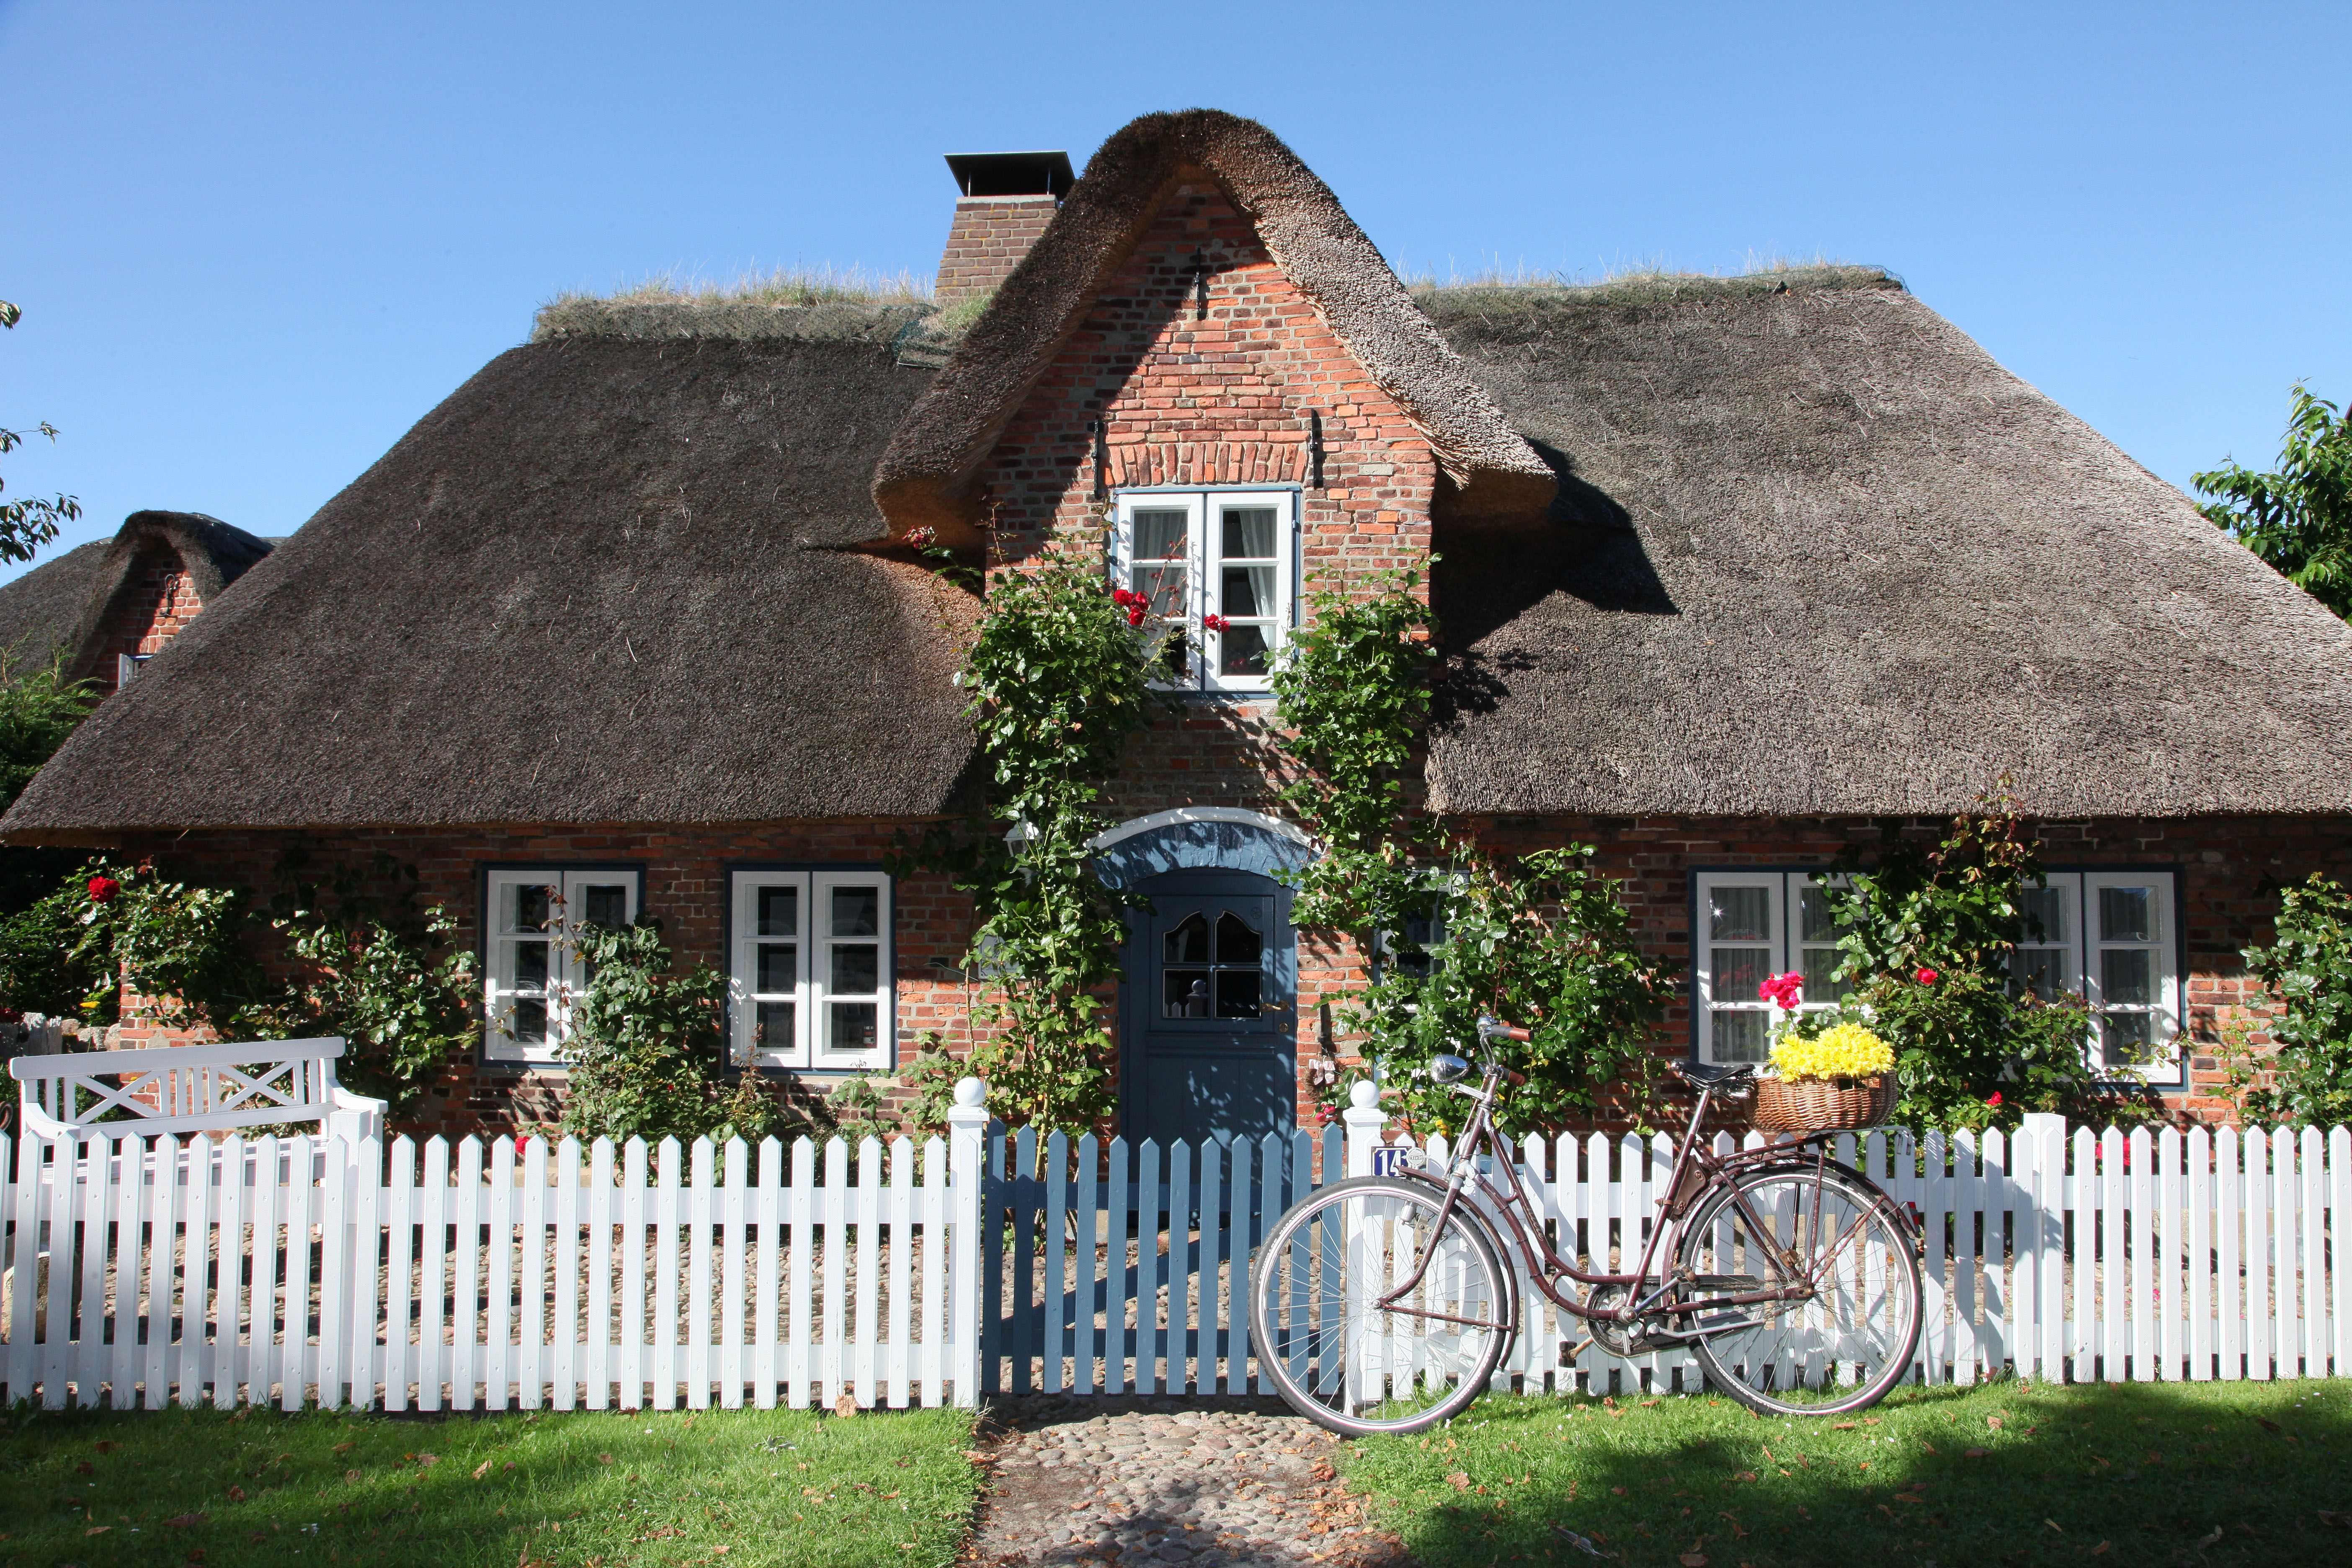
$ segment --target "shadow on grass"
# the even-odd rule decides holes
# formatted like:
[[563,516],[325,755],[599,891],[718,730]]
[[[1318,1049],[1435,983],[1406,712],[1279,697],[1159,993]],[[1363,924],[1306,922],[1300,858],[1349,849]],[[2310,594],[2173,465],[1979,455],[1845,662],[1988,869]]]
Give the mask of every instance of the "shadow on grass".
[[169,1564],[372,1564],[473,1568],[702,1562],[831,1568],[876,1563],[945,1564],[954,1559],[976,1492],[969,1414],[951,1410],[869,1414],[845,1420],[785,1410],[419,1416],[252,1411],[42,1412],[17,1405],[0,1430],[0,1568]]
[[1444,1432],[1356,1444],[1341,1464],[1353,1489],[1373,1494],[1381,1518],[1430,1568],[1517,1563],[1594,1563],[1559,1531],[1573,1530],[1615,1563],[1756,1567],[2102,1563],[2352,1563],[2352,1383],[2056,1386],[2003,1382],[1969,1389],[1907,1389],[1862,1415],[1832,1422],[1760,1419],[1726,1400],[1706,1396],[1611,1404],[1544,1398],[1487,1399]]

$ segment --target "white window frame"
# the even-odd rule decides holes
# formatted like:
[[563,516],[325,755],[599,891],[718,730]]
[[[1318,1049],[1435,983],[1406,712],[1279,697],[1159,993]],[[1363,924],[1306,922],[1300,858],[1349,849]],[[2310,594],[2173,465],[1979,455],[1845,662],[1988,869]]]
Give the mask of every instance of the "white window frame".
[[[1271,689],[1270,671],[1296,625],[1299,512],[1297,490],[1205,487],[1161,489],[1127,489],[1117,492],[1107,567],[1113,587],[1134,590],[1136,567],[1133,518],[1137,509],[1186,510],[1185,605],[1176,621],[1190,644],[1185,678],[1161,683],[1179,689],[1212,691],[1264,691]],[[1267,657],[1270,676],[1223,675],[1218,672],[1223,634],[1206,629],[1204,616],[1223,615],[1221,557],[1212,553],[1209,535],[1221,506],[1266,506],[1276,510],[1275,600]]]
[[[567,1059],[563,1048],[574,1006],[584,994],[588,979],[585,965],[561,927],[584,920],[587,889],[620,885],[625,890],[625,921],[635,923],[642,899],[642,869],[635,867],[499,866],[484,868],[482,889],[484,1059],[494,1063],[559,1067]],[[519,929],[511,923],[515,889],[543,887],[551,890],[550,927],[543,933]],[[509,1032],[513,1005],[520,1001],[543,1001],[548,1015],[544,1039],[535,1043],[519,1039]],[[516,976],[517,944],[543,940],[549,947],[545,985],[522,986]]]
[[[1769,1022],[1778,1015],[1772,1003],[1755,994],[1717,997],[1712,951],[1717,946],[1763,951],[1768,974],[1802,969],[1802,951],[1823,944],[1802,942],[1800,932],[1801,898],[1805,888],[1832,885],[1841,880],[1820,869],[1757,868],[1696,872],[1691,914],[1693,1054],[1701,1061],[1715,1062],[1713,1018],[1719,1012],[1758,1012]],[[1765,889],[1770,931],[1763,941],[1734,940],[1717,944],[1710,934],[1714,892],[1726,887]],[[1808,993],[1801,1003],[1801,1011],[1818,1011],[1835,1005],[1835,997],[1815,997]]]
[[[2134,1079],[2158,1088],[2185,1086],[2185,1061],[2169,1045],[2180,1035],[2182,1012],[2178,872],[2166,866],[2047,871],[2044,884],[2060,895],[2063,930],[2057,938],[2028,944],[2063,952],[2062,967],[2069,990],[2084,997],[2095,1012],[2138,1012],[2152,1015],[2151,1037],[2159,1054],[2148,1063],[2135,1067],[2106,1062],[2103,1037],[2093,1039],[2090,1058],[2096,1069],[2115,1079]],[[1709,921],[1714,890],[1727,886],[1770,889],[1771,933],[1769,942],[1722,943],[1763,950],[1770,973],[1801,968],[1798,923],[1800,889],[1836,880],[1819,870],[1759,868],[1696,872],[1692,910],[1693,1050],[1698,1060],[1713,1062],[1713,1015],[1719,1011],[1773,1011],[1771,1004],[1755,996],[1715,996]],[[2101,940],[2085,915],[2095,915],[2098,889],[2143,886],[2153,889],[2154,929],[2145,942],[2110,942]],[[2109,948],[2140,948],[2151,952],[2152,1003],[2108,1007],[2102,997],[2099,953]],[[1804,1010],[1831,1005],[1835,999],[1805,996]]]
[[[896,992],[892,879],[877,868],[750,868],[730,870],[730,1069],[740,1070],[755,1058],[763,1071],[863,1071],[887,1068],[895,1063]],[[761,889],[796,888],[800,895],[792,992],[762,992],[757,988],[759,951],[764,940],[758,928],[758,896]],[[844,888],[871,888],[877,891],[877,931],[871,937],[835,935],[820,928],[820,916],[829,921],[833,890]],[[830,985],[832,947],[871,942],[877,948],[877,990],[869,993],[835,992]],[[830,1037],[831,1003],[871,1003],[876,1008],[875,1043],[871,1048],[835,1050]],[[760,1003],[785,1000],[794,1003],[794,1033],[788,1042],[755,1039]]]

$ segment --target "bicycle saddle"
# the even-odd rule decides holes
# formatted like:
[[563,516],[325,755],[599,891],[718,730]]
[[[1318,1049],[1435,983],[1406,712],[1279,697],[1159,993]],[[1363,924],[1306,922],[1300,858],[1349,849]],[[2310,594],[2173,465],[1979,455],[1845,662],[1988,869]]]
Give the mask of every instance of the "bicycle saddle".
[[1706,1088],[1742,1079],[1752,1076],[1756,1070],[1756,1064],[1711,1064],[1679,1061],[1667,1064],[1677,1076],[1696,1086]]

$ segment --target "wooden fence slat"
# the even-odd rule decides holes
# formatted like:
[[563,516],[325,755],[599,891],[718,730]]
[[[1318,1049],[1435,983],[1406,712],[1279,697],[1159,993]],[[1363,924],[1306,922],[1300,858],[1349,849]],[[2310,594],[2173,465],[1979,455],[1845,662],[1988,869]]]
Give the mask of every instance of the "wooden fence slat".
[[817,1263],[814,1233],[815,1145],[807,1136],[797,1137],[792,1148],[788,1247],[785,1261],[788,1277],[788,1315],[786,1328],[786,1405],[796,1409],[805,1409],[812,1401],[813,1355],[813,1272]]
[[851,1375],[858,1405],[870,1409],[877,1406],[877,1302],[881,1282],[880,1243],[884,1157],[880,1141],[869,1135],[861,1140],[857,1152],[856,1284],[853,1292],[855,1336]]
[[492,1138],[488,1152],[489,1167],[486,1197],[485,1310],[482,1361],[483,1408],[491,1415],[505,1411],[512,1399],[510,1341],[514,1332],[512,1304],[515,1253],[517,1247],[519,1181],[513,1140],[502,1135]]
[[679,1337],[680,1278],[679,1224],[685,1211],[686,1194],[681,1166],[684,1152],[675,1137],[665,1136],[656,1148],[656,1185],[649,1194],[655,1246],[652,1293],[653,1324],[652,1407],[664,1412],[677,1407],[680,1374],[677,1353]]
[[[545,1401],[543,1380],[548,1371],[548,1251],[551,1229],[547,1173],[549,1148],[545,1139],[532,1135],[522,1144],[518,1213],[520,1261],[513,1375],[517,1384],[519,1408],[528,1411],[540,1409]],[[566,1338],[573,1334],[572,1326],[567,1319],[562,1328]]]
[[554,1287],[551,1331],[551,1394],[553,1408],[559,1412],[575,1411],[583,1355],[587,1346],[581,1321],[582,1205],[584,1195],[581,1143],[576,1137],[566,1134],[558,1145],[555,1164],[552,1267]]
[[707,1136],[697,1136],[688,1149],[688,1187],[685,1195],[688,1260],[685,1301],[684,1371],[687,1408],[698,1410],[709,1407],[713,1371],[711,1351],[712,1243],[716,1188],[715,1149]]
[[2333,1290],[2330,1326],[2328,1374],[2339,1377],[2352,1375],[2352,1259],[2347,1259],[2347,1247],[2352,1247],[2352,1128],[2338,1126],[2330,1131],[2328,1137],[2332,1281]]
[[758,1186],[753,1198],[753,1223],[757,1228],[756,1265],[753,1269],[753,1310],[750,1333],[753,1347],[751,1373],[754,1384],[754,1406],[763,1410],[776,1407],[782,1370],[778,1354],[778,1312],[782,1285],[784,1148],[780,1141],[770,1135],[758,1147]]

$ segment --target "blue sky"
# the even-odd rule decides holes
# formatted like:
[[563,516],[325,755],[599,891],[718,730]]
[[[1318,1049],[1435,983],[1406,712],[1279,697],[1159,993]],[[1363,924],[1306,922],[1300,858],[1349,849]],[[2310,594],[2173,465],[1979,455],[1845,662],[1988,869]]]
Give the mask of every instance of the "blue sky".
[[2339,401],[2352,394],[2352,160],[2346,159],[2352,5],[1721,6],[1181,5],[149,5],[0,0],[1,296],[24,307],[23,325],[0,338],[0,426],[50,420],[63,434],[0,468],[12,493],[73,490],[89,509],[76,538],[101,537],[140,507],[204,510],[264,535],[289,532],[483,363],[526,335],[534,306],[561,288],[601,288],[667,269],[721,278],[781,262],[930,270],[953,200],[942,152],[1063,146],[1078,161],[1136,113],[1205,104],[1262,119],[1316,168],[1402,271],[1524,265],[1594,275],[1630,262],[1736,271],[1754,254],[1882,263],[2006,363],[2176,485],[2227,455],[2267,465],[2296,379]]

